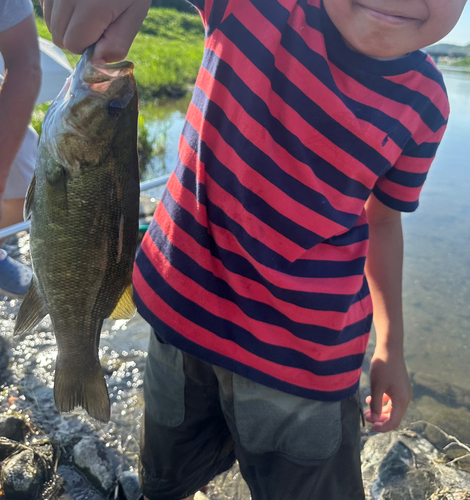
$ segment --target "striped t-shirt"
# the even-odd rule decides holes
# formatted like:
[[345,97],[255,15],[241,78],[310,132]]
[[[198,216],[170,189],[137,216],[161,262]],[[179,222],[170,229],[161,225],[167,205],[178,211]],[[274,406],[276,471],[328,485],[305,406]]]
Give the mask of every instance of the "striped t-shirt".
[[194,0],[206,27],[205,53],[179,146],[179,158],[137,258],[134,281],[137,310],[167,342],[196,357],[273,388],[312,399],[337,401],[351,396],[357,387],[372,320],[372,302],[363,270],[368,249],[368,227],[364,205],[372,192],[384,205],[403,212],[417,209],[419,194],[447,123],[449,108],[442,77],[429,57],[421,50],[392,61],[376,60],[349,50],[318,0]]

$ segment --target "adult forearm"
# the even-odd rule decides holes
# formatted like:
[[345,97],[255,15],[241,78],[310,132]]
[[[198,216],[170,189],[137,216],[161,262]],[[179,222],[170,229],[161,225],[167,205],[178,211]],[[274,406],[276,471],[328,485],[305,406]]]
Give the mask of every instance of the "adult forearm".
[[403,237],[401,221],[398,213],[397,216],[389,220],[370,223],[370,245],[366,265],[366,274],[370,287],[374,311],[374,323],[377,334],[377,348],[383,347],[389,350],[403,350],[402,280],[403,262]]
[[10,168],[20,148],[26,132],[40,87],[41,81],[41,71],[39,65],[26,65],[12,68],[7,71],[0,93],[0,194],[4,191]]

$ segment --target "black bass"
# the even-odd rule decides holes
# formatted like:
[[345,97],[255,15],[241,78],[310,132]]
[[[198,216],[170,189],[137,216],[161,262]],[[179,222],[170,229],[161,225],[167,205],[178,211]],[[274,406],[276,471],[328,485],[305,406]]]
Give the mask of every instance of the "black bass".
[[49,109],[44,120],[35,175],[28,191],[25,207],[25,218],[31,218],[30,248],[34,275],[32,283],[20,309],[14,332],[20,334],[35,326],[45,315],[50,315],[58,347],[54,387],[55,402],[59,411],[70,411],[77,406],[85,408],[92,417],[107,422],[111,416],[109,398],[98,355],[99,340],[103,321],[109,317],[116,319],[130,318],[135,312],[132,296],[132,271],[138,237],[139,197],[139,177],[137,143],[138,98],[131,61],[97,67],[90,62],[94,49],[88,48],[61,92]]

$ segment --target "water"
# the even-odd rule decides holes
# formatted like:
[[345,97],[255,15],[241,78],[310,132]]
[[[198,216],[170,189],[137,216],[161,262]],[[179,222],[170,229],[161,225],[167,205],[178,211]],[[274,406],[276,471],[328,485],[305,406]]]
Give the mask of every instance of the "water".
[[[470,100],[470,72],[444,71],[452,108],[452,114],[448,129],[426,183],[417,213],[403,215],[405,239],[404,306],[406,334],[406,361],[414,380],[415,397],[405,421],[426,418],[470,444],[470,409],[459,403],[457,385],[467,390],[470,377]],[[52,396],[54,358],[57,354],[49,320],[42,321],[36,332],[21,339],[12,339],[11,334],[19,305],[17,301],[0,301],[0,374],[6,361],[1,347],[6,343],[11,344],[8,378],[0,380],[0,411],[17,408],[25,413],[49,435],[61,441],[63,452],[58,472],[68,481],[62,500],[103,500],[102,496],[79,474],[71,467],[70,448],[77,440],[92,433],[104,440],[117,470],[137,470],[138,442],[143,404],[142,378],[149,327],[139,316],[128,322],[107,322],[104,327],[100,347],[100,355],[106,372],[112,407],[112,421],[104,426],[88,419],[83,411],[78,410],[67,416],[61,416],[55,411]],[[190,97],[158,106],[144,106],[141,111],[159,150],[142,180],[169,173],[175,164],[179,138]],[[210,493],[213,500],[233,499],[248,500],[248,495],[236,469],[212,486]],[[20,251],[16,256],[28,262],[28,237],[24,234],[20,239]],[[374,344],[372,337],[365,364],[364,392],[367,392],[367,371]],[[159,198],[161,188],[148,193],[151,198]],[[423,388],[423,376],[432,382]]]
[[420,205],[416,213],[403,216],[403,221],[406,243],[404,281],[404,310],[407,336],[406,351],[408,365],[412,371],[425,371],[453,384],[467,386],[470,379],[470,73],[448,70],[444,72],[452,110],[447,131],[422,193]]

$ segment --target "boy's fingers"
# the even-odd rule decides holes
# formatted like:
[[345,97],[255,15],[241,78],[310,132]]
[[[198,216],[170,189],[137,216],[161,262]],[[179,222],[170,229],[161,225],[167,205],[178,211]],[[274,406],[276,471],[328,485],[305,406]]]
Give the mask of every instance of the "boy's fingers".
[[380,417],[382,413],[383,403],[384,391],[379,389],[372,389],[369,403],[371,412],[371,417],[373,423]]
[[380,421],[374,424],[371,429],[374,432],[388,432],[395,429],[399,426],[402,419],[404,415],[406,410],[407,404],[399,400],[395,400],[392,404],[389,416],[384,421]]
[[127,9],[111,24],[107,28],[97,43],[95,48],[94,57],[94,62],[108,62],[106,63],[121,61],[126,57],[131,45],[143,22],[150,6],[150,1],[146,0],[133,4]]
[[43,13],[44,19],[49,30],[51,29],[51,15],[52,5],[52,0],[41,0],[41,6],[43,10]]
[[64,48],[74,53],[79,54],[83,53],[87,48],[98,41],[113,20],[113,12],[108,9],[95,9],[91,18],[89,7],[83,4],[76,7],[72,17],[67,25],[63,40]]
[[48,26],[50,30],[54,44],[61,48],[66,48],[64,45],[64,37],[72,17],[74,13],[75,7],[73,3],[56,3],[51,6],[52,8],[49,18],[50,20]]

